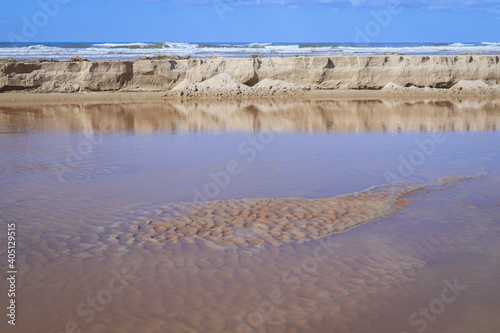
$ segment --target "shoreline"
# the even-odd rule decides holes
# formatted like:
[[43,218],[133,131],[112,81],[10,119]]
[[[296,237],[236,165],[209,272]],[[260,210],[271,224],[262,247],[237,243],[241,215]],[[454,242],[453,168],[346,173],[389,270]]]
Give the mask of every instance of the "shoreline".
[[[430,56],[415,56],[393,55],[389,56],[353,56],[309,57],[223,58],[219,57],[191,59],[180,58],[159,60],[147,59],[128,61],[86,61],[82,59],[75,61],[12,61],[0,62],[0,96],[24,93],[48,96],[54,93],[78,95],[80,99],[87,99],[86,94],[104,93],[133,94],[126,98],[178,98],[182,99],[199,98],[205,99],[220,98],[365,98],[442,98],[446,97],[469,98],[500,98],[500,56],[492,55]],[[94,95],[90,98],[105,98]],[[121,100],[126,95],[119,95]]]
[[109,57],[95,58],[76,55],[63,58],[56,58],[47,56],[33,57],[17,57],[13,56],[5,57],[0,57],[0,64],[16,62],[29,63],[39,63],[46,62],[57,63],[72,62],[71,58],[78,58],[86,62],[131,62],[147,60],[155,61],[176,60],[204,60],[220,58],[227,59],[282,58],[288,59],[297,58],[339,58],[346,57],[350,58],[365,57],[389,57],[393,56],[416,57],[456,57],[469,56],[480,57],[484,56],[493,57],[500,56],[500,52],[474,52],[452,53],[416,53],[418,54],[408,53],[389,52],[358,54],[345,54],[341,53],[337,54],[321,55],[303,54],[283,55],[277,54],[269,55],[256,52],[253,54],[231,55],[186,55],[184,56],[176,54],[160,54],[139,56],[123,57]]
[[498,95],[473,95],[469,94],[459,95],[455,95],[443,93],[437,93],[433,94],[422,91],[417,91],[413,93],[392,94],[379,90],[348,90],[344,91],[309,91],[299,96],[295,95],[289,96],[255,96],[211,97],[165,97],[165,92],[91,92],[69,93],[43,93],[21,92],[10,92],[0,93],[0,101],[1,105],[8,105],[32,103],[48,104],[57,103],[106,103],[129,102],[174,102],[181,101],[218,102],[225,101],[229,102],[248,101],[275,101],[338,100],[375,100],[398,101],[455,101],[459,102],[463,100],[478,101],[500,101],[500,91]]

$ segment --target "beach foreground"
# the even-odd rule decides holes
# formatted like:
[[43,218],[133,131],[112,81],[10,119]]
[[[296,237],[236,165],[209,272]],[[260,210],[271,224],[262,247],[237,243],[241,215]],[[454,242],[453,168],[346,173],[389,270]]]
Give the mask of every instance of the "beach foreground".
[[353,91],[358,92],[362,90],[377,91],[382,95],[461,96],[500,96],[500,57],[495,55],[424,56],[391,55],[386,56],[282,57],[223,58],[219,57],[190,59],[174,58],[148,58],[132,61],[115,60],[111,61],[87,61],[83,58],[76,61],[6,61],[0,64],[0,92],[17,91],[43,93],[111,92],[161,92],[168,97],[221,97],[310,96],[316,93]]
[[[0,102],[0,202],[2,231],[14,223],[17,236],[16,327],[0,321],[0,332],[129,332],[140,333],[163,332],[325,332],[354,333],[377,332],[415,332],[427,325],[426,333],[491,333],[499,326],[500,291],[497,286],[500,274],[499,209],[500,153],[497,125],[500,121],[498,100],[410,101],[362,100],[273,100],[243,101],[137,100],[95,102],[95,96],[137,96],[126,92],[75,94],[0,94],[0,100],[13,95],[26,97],[27,102]],[[420,308],[436,310],[432,323],[419,313]],[[433,307],[445,289],[446,301],[443,309]],[[1,279],[0,290],[9,290],[9,280]],[[7,257],[7,247],[1,247],[0,256]]]

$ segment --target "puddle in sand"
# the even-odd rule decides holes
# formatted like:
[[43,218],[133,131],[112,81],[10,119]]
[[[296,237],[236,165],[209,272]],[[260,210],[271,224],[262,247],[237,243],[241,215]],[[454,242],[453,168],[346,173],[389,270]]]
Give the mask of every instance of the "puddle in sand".
[[[425,326],[425,332],[496,332],[500,310],[500,218],[499,169],[500,138],[495,130],[500,118],[500,104],[495,102],[473,103],[430,102],[412,103],[383,103],[378,101],[294,102],[290,103],[189,104],[147,103],[137,104],[7,105],[0,108],[0,205],[3,231],[7,222],[18,223],[18,322],[13,332],[63,332],[75,326],[86,332],[417,332]],[[454,279],[467,288],[450,303],[435,301]],[[452,176],[480,175],[441,189],[432,180]],[[425,195],[407,196],[408,184],[426,184]],[[429,320],[418,313],[420,308],[434,307]],[[252,232],[238,234],[240,217]],[[345,233],[331,234],[367,221],[374,221]],[[156,234],[165,236],[159,243],[143,240]],[[226,178],[237,164],[239,172]],[[390,187],[371,187],[392,182]],[[0,290],[8,290],[4,279]],[[210,202],[190,204],[194,200]],[[3,320],[0,329],[8,328]]]

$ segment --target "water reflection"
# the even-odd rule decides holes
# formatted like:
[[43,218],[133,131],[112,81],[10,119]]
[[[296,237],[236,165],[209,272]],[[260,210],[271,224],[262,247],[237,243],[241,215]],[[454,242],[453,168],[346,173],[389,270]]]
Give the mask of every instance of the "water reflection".
[[411,102],[361,101],[309,101],[282,103],[268,101],[258,102],[205,103],[183,102],[126,103],[96,104],[91,103],[0,106],[0,125],[3,132],[30,129],[39,131],[57,129],[65,129],[75,131],[129,131],[135,133],[149,133],[155,131],[242,131],[249,132],[267,129],[282,131],[319,132],[323,131],[346,132],[391,131],[495,131],[500,120],[500,101],[470,102],[433,101]]

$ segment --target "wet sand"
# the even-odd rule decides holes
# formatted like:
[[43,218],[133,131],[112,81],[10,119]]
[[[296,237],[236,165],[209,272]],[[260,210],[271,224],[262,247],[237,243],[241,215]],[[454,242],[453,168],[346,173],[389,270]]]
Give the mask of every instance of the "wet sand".
[[134,244],[143,245],[148,243],[161,244],[165,242],[178,243],[194,243],[199,242],[213,248],[226,249],[239,245],[244,246],[262,246],[267,243],[278,246],[285,243],[300,242],[326,237],[390,215],[410,203],[409,197],[429,191],[445,189],[458,183],[475,177],[446,177],[426,184],[400,185],[389,185],[373,187],[361,192],[330,198],[306,199],[302,198],[223,200],[218,201],[165,206],[157,208],[152,215],[140,217],[139,221],[122,225],[117,234],[111,234],[110,239],[125,246]]
[[[19,235],[18,326],[13,330],[2,321],[0,329],[16,332],[63,332],[74,324],[84,332],[415,332],[424,324],[411,324],[408,318],[422,307],[428,307],[454,279],[466,288],[431,321],[427,319],[425,332],[494,332],[498,328],[500,257],[499,137],[496,131],[500,110],[495,103],[457,103],[445,102],[387,103],[379,101],[228,104],[224,107],[202,104],[127,105],[84,103],[0,106],[0,203],[2,230],[7,222],[16,221]],[[253,201],[282,210],[286,201],[298,208],[313,209],[316,202],[322,207],[348,194],[343,203],[348,203],[359,192],[354,208],[372,215],[355,223],[376,220],[340,234],[313,230],[309,222],[329,227],[331,221],[320,222],[305,213],[295,217],[306,222],[307,241],[284,242],[287,233],[272,238],[281,242],[278,247],[269,239],[258,245],[233,242],[226,246],[209,247],[206,234],[192,242],[172,241],[127,244],[126,235],[151,236],[154,224],[173,212],[170,207],[191,206],[197,189],[205,195],[204,186],[214,181],[210,173],[221,173],[232,159],[238,161],[242,171],[206,203],[193,204],[206,214],[211,206],[248,205],[250,215],[265,214],[263,207],[249,208]],[[377,210],[358,203],[366,200],[364,189],[387,183],[387,172],[399,176],[391,187],[435,180],[443,177],[483,175],[436,191],[424,191],[423,195],[402,197],[400,192],[376,192]],[[427,155],[417,142],[431,142],[434,133],[444,134],[446,139],[434,141],[434,151]],[[418,151],[423,152],[424,160],[410,165],[414,171],[400,167]],[[230,213],[214,211],[214,225],[218,215],[227,224]],[[191,219],[176,227],[188,234]],[[217,230],[225,241],[227,227]],[[140,224],[144,234],[129,229]],[[91,152],[75,158],[70,152]],[[98,300],[95,308],[89,305],[89,298]],[[3,279],[0,288],[6,291],[7,285]],[[250,144],[256,139],[260,150]]]

